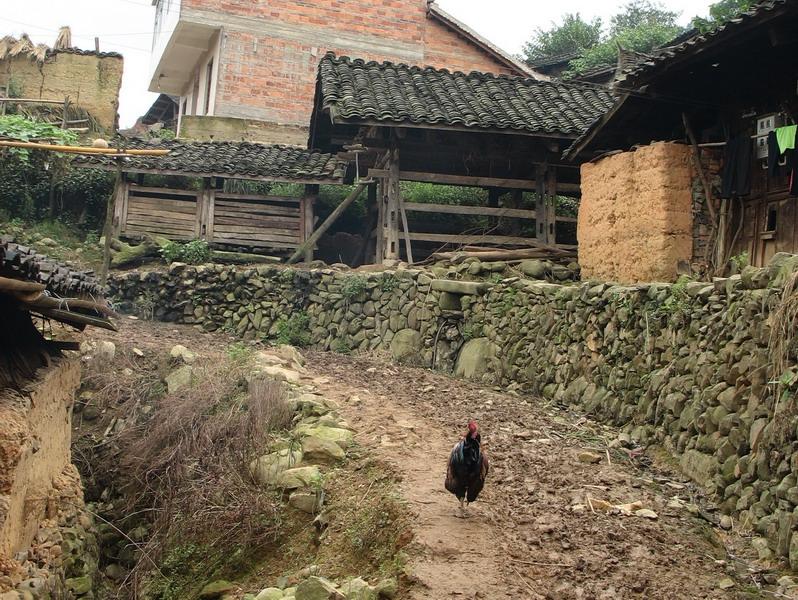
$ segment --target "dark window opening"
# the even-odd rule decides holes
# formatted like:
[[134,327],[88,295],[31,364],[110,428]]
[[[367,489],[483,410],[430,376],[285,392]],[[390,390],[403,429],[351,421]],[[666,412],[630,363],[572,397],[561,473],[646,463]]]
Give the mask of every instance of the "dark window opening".
[[777,225],[778,210],[776,206],[769,206],[768,208],[766,228],[765,231],[771,232],[772,231],[776,231]]
[[206,71],[206,79],[205,102],[205,115],[210,115],[211,90],[212,88],[213,60],[213,59],[207,64]]

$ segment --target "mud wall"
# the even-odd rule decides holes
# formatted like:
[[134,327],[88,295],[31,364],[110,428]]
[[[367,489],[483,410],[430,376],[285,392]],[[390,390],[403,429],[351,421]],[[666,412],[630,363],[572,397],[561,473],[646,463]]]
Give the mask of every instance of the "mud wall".
[[20,393],[2,390],[0,396],[0,593],[15,589],[41,599],[50,593],[59,598],[77,597],[90,591],[90,575],[96,566],[92,561],[94,540],[90,532],[91,522],[83,509],[83,494],[79,475],[71,461],[71,409],[80,378],[80,364],[75,360],[58,360],[49,369],[43,369],[40,378]]
[[690,149],[686,145],[662,142],[605,158],[595,163],[586,163],[581,167],[582,192],[577,229],[579,260],[584,278],[632,283],[647,281],[676,281],[679,262],[689,265],[693,257],[693,186],[690,163]]
[[[407,270],[379,273],[238,268],[213,265],[194,267],[174,265],[167,271],[133,272],[112,278],[111,287],[119,308],[147,317],[193,324],[206,330],[227,329],[245,338],[304,343],[335,351],[390,351],[395,358],[449,371],[578,406],[590,414],[621,426],[642,443],[659,443],[680,460],[683,470],[715,497],[721,509],[765,541],[759,546],[762,553],[787,557],[798,568],[798,450],[795,422],[787,420],[786,437],[777,443],[773,425],[775,379],[788,382],[786,398],[795,393],[798,369],[775,374],[769,352],[770,318],[781,297],[781,283],[798,264],[797,259],[778,254],[779,261],[767,269],[747,268],[739,275],[709,283],[613,285],[602,283],[558,284],[519,277],[502,263],[468,263],[455,269]],[[479,271],[506,276],[499,283],[463,280]],[[526,273],[541,273],[535,262],[521,266]]]
[[9,87],[15,97],[63,101],[68,96],[73,104],[87,111],[105,131],[112,132],[116,130],[120,91],[123,69],[123,59],[121,55],[67,50],[50,52],[42,64],[26,54],[0,60],[0,86]]

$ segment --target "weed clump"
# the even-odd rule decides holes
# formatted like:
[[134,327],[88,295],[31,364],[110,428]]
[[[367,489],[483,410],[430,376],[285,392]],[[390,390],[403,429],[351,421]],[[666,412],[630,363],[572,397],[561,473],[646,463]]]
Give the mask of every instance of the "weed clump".
[[[291,424],[292,414],[279,382],[264,378],[246,379],[251,371],[247,353],[237,346],[229,348],[228,359],[194,367],[195,376],[191,385],[169,394],[162,389],[151,418],[135,424],[135,416],[114,441],[120,451],[106,456],[99,469],[116,472],[121,494],[128,500],[123,509],[125,514],[147,514],[149,538],[136,545],[141,556],[128,581],[132,597],[184,598],[193,596],[195,586],[209,576],[238,569],[276,541],[281,530],[281,503],[278,493],[264,490],[255,483],[249,469],[250,462],[268,451],[269,432],[282,431]],[[137,388],[107,382],[102,391],[114,404],[136,401]],[[93,382],[100,383],[111,378],[97,373]]]

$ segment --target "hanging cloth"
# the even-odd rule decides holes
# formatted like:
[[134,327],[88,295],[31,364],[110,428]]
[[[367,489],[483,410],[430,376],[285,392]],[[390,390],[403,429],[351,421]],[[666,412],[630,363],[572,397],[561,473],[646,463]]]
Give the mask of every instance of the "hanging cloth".
[[750,194],[752,161],[751,163],[752,147],[750,136],[741,133],[728,141],[725,148],[723,169],[721,179],[721,198],[729,198],[733,196],[744,196]]
[[798,126],[794,125],[781,127],[775,130],[777,142],[779,150],[779,154],[784,154],[787,150],[791,150],[795,149],[796,133]]
[[779,169],[779,161],[781,153],[778,146],[777,136],[775,130],[768,133],[767,141],[768,151],[768,175],[773,178],[777,173]]

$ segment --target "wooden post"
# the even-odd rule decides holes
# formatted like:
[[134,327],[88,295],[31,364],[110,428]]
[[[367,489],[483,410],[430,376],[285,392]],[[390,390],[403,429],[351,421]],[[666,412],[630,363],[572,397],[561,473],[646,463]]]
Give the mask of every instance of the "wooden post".
[[202,188],[197,192],[196,201],[195,223],[194,236],[195,239],[203,239],[205,238],[207,207],[209,194],[209,190],[211,186],[211,179],[206,177],[202,179]]
[[116,198],[123,181],[122,163],[121,159],[116,159],[116,171],[115,184],[112,192],[106,204],[106,211],[103,232],[104,237],[103,254],[103,258],[100,273],[100,285],[106,286],[108,273],[110,267],[111,239],[113,236],[113,214]]
[[114,237],[119,237],[125,230],[127,217],[129,193],[129,183],[124,173],[116,191],[114,201],[113,224]]
[[[319,185],[305,185],[305,193],[303,201],[303,234],[302,241],[305,242],[313,234],[315,223],[315,205],[319,192]],[[314,249],[312,245],[306,249],[304,256],[304,261],[308,264],[312,262],[314,258]]]
[[377,207],[378,215],[375,239],[375,264],[382,264],[384,257],[384,233],[386,205],[386,179],[380,179],[378,183],[377,194]]
[[355,258],[355,266],[359,266],[365,264],[374,256],[375,250],[372,246],[375,230],[378,226],[378,195],[377,182],[369,184],[367,191],[366,214],[363,227],[360,232],[363,239],[362,244]]
[[390,154],[389,164],[387,165],[388,175],[385,186],[385,210],[383,227],[384,239],[383,264],[394,263],[400,259],[399,246],[400,190],[399,167],[399,157],[398,150],[393,149]]
[[538,164],[536,168],[535,182],[536,186],[536,237],[540,242],[548,244],[551,236],[549,203],[546,191],[547,166],[543,164]]
[[557,172],[556,167],[551,166],[548,170],[546,179],[547,221],[547,235],[545,243],[552,245],[556,245],[556,214],[557,192]]
[[[503,190],[498,188],[492,187],[488,189],[488,207],[494,208],[498,208],[500,196],[502,195]],[[494,229],[499,223],[499,218],[491,216],[488,219],[489,228]]]
[[214,224],[215,202],[216,193],[218,186],[217,178],[210,178],[205,188],[203,196],[200,226],[200,233],[199,238],[204,240],[209,243],[212,243],[214,235]]
[[316,243],[332,225],[343,213],[362,193],[372,181],[365,181],[358,184],[350,194],[328,217],[313,233],[305,242],[301,244],[288,260],[286,264],[293,264],[297,262],[299,258],[304,256],[308,248],[312,248]]

